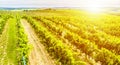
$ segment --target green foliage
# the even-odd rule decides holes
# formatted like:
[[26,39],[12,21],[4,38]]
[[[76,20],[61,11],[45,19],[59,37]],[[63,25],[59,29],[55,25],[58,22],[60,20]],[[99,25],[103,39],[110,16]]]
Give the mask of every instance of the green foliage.
[[47,46],[47,49],[51,55],[55,57],[57,60],[58,58],[60,62],[64,65],[74,65],[83,64],[87,64],[82,61],[76,59],[78,58],[75,56],[77,56],[75,52],[66,45],[63,44],[62,41],[59,40],[55,38],[55,36],[50,33],[47,29],[42,26],[39,25],[38,22],[29,17],[23,17],[25,18],[30,22],[28,23],[32,23],[31,24],[35,30],[37,34],[38,34],[41,39],[41,42],[44,43],[45,46]]
[[109,53],[109,50],[103,48],[98,54],[97,54],[95,59],[97,60],[95,61],[99,61],[103,64],[101,65],[120,65],[120,56],[116,56],[116,55],[111,53],[110,51]]
[[7,21],[9,17],[5,16],[1,16],[0,25],[0,34],[2,34],[3,29],[4,31],[4,27],[6,23],[6,21]]
[[[50,17],[48,18],[44,17],[40,16],[42,17],[33,17],[36,19],[50,31],[51,31],[51,33],[55,35],[59,38],[65,40],[63,39],[67,39],[69,42],[69,44],[71,44],[75,46],[84,53],[93,58],[93,60],[94,58],[96,62],[100,61],[102,64],[107,63],[105,64],[109,64],[115,61],[110,61],[107,59],[109,61],[104,61],[104,63],[102,63],[101,59],[95,58],[100,56],[96,54],[101,54],[101,53],[105,54],[104,51],[103,51],[100,49],[98,49],[103,47],[109,49],[108,52],[109,53],[113,55],[111,56],[109,56],[109,54],[106,55],[108,59],[109,58],[114,57],[115,54],[111,52],[118,52],[119,48],[118,47],[120,46],[115,46],[117,45],[113,44],[112,39],[109,42],[109,39],[108,41],[106,37],[110,38],[113,38],[109,36],[102,32],[100,32],[97,30],[91,27],[92,28],[87,29],[85,28],[86,27],[81,25],[81,27],[77,25],[66,22],[68,19],[64,18],[66,19],[64,22],[64,19],[60,18],[59,19]],[[46,32],[47,33],[43,33],[39,31],[37,31],[38,35],[40,35],[39,37],[43,36],[44,43],[51,43],[48,41],[51,41],[51,38],[45,38],[45,36],[49,36],[48,37],[51,35]],[[35,23],[35,25],[32,23],[35,22],[37,21],[33,20],[33,22],[31,20],[33,19],[29,19],[29,17],[27,18],[33,26],[33,27],[37,28],[35,29],[36,32],[36,29],[39,29],[40,24],[39,23]],[[118,58],[112,58],[112,60],[115,60],[116,59],[117,62],[113,63],[114,64],[119,63],[119,59]],[[64,59],[60,60],[64,65],[65,59],[63,62],[62,60]],[[103,38],[102,37],[106,39],[106,41],[101,39]],[[47,44],[48,47],[51,47],[49,46],[51,45]],[[106,57],[103,57],[103,59],[106,59]],[[54,53],[55,51],[56,50],[57,50],[55,47]],[[83,25],[88,25],[87,23]],[[83,31],[87,31],[87,33],[86,33]],[[59,53],[61,55],[65,55],[60,53]],[[117,54],[116,57],[119,57]],[[91,62],[90,58],[89,61],[90,62]],[[40,28],[40,30],[42,26],[43,27],[42,25]],[[55,57],[59,58],[58,56]],[[72,26],[69,26],[70,24]],[[43,31],[45,32],[44,29]],[[101,43],[106,43],[104,44]],[[69,25],[67,24],[69,23]],[[81,28],[82,26],[83,28]],[[103,37],[104,35],[105,37]],[[44,35],[45,34],[47,35]],[[102,52],[99,52],[100,51]]]
[[21,65],[25,64],[23,62],[23,56],[25,59],[25,61],[28,65],[28,54],[31,47],[31,46],[26,43],[28,43],[28,39],[26,33],[25,35],[24,29],[21,24],[20,19],[21,18],[17,17],[17,26],[16,24],[17,28],[18,32],[17,30],[18,42],[17,40],[18,44],[18,48],[17,49],[19,53],[18,55],[20,56],[18,56],[19,64]]
[[[59,35],[62,36],[61,32],[65,31],[64,38],[65,39],[66,39],[74,45],[83,52],[87,54],[88,55],[89,55],[94,58],[95,55],[93,54],[101,53],[99,49],[100,48],[104,47],[105,48],[109,49],[111,51],[108,51],[109,53],[114,54],[114,53],[110,53],[112,52],[116,52],[115,53],[116,54],[119,54],[119,38],[115,38],[114,36],[111,36],[101,31],[97,30],[95,30],[97,29],[91,26],[94,26],[89,23],[88,25],[88,22],[78,22],[80,23],[76,22],[76,23],[70,21],[75,21],[75,19],[73,18],[66,18],[55,16],[57,17],[49,17],[51,16],[47,17],[48,16],[44,17],[40,16],[41,17],[33,17],[46,25],[44,26],[47,27],[53,32],[51,33],[55,33],[58,37]],[[87,28],[83,25],[87,25],[85,26],[89,25],[91,27],[87,29],[85,29]],[[120,59],[116,58],[117,61],[119,62],[118,60]],[[99,59],[95,61],[100,61],[100,59]],[[103,57],[104,59],[107,57]],[[107,62],[107,61],[105,63],[109,64]],[[116,62],[112,64],[118,63]],[[115,56],[119,57],[118,55]],[[108,58],[110,58],[109,55]],[[63,26],[64,28],[61,27]],[[78,19],[77,21],[79,21]],[[112,57],[114,57],[113,55]],[[71,22],[68,22],[69,21]],[[84,32],[85,31],[87,32]],[[114,58],[113,59],[114,61]]]
[[17,36],[17,32],[16,29],[17,31],[16,26],[16,20],[14,18],[10,18],[10,20],[9,18],[7,22],[8,24],[7,34],[8,36],[8,41],[6,38],[7,42],[6,41],[7,45],[7,51],[6,49],[8,59],[11,60],[11,63],[16,64],[18,64],[17,61],[18,63],[17,58],[17,50],[16,52],[17,44],[17,38],[16,40]]
[[[120,23],[120,17],[118,16],[106,14],[89,14],[85,12],[76,10],[71,10],[53,9],[45,9],[41,10],[27,10],[23,12],[0,12],[0,35],[2,32],[7,19],[10,17],[12,18],[12,17],[17,16],[16,19],[18,21],[16,27],[17,25],[17,33],[18,39],[17,37],[18,47],[18,53],[19,51],[18,59],[21,65],[22,63],[22,57],[26,57],[25,58],[28,63],[28,55],[29,45],[27,45],[27,41],[28,42],[26,34],[25,35],[24,30],[19,21],[21,17],[21,15],[25,15],[23,18],[27,19],[34,29],[41,41],[46,47],[48,51],[50,54],[51,55],[64,65],[99,65],[97,64],[106,65],[120,65],[120,27],[119,21]],[[12,33],[13,30],[11,29],[10,37],[11,36],[15,36]],[[11,40],[13,40],[12,37],[11,38]]]

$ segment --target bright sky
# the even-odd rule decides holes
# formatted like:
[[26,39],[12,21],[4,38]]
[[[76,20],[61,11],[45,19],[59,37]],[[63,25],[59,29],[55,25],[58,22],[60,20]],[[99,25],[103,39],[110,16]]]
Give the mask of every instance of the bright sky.
[[120,0],[0,0],[0,7],[120,7]]

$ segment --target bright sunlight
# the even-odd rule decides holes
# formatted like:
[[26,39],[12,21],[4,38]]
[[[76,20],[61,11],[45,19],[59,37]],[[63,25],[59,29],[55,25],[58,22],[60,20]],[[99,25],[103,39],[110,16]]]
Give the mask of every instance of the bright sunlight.
[[120,65],[120,0],[0,0],[0,65]]
[[90,12],[97,13],[98,13],[102,12],[102,8],[106,7],[106,6],[111,4],[105,1],[103,2],[104,1],[93,0],[91,1],[87,1],[85,4],[85,8],[84,9]]
[[88,8],[83,8],[86,10],[93,13],[101,13],[102,12],[102,8],[100,7],[86,7]]

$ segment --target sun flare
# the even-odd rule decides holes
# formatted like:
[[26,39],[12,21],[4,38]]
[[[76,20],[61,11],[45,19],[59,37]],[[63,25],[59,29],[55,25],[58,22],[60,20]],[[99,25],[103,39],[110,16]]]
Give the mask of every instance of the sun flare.
[[85,8],[85,10],[93,13],[98,13],[102,12],[102,8],[98,7],[89,7]]
[[91,1],[86,3],[86,7],[84,9],[90,12],[96,13],[100,13],[102,11],[102,7],[104,7],[104,4],[100,2],[96,1]]

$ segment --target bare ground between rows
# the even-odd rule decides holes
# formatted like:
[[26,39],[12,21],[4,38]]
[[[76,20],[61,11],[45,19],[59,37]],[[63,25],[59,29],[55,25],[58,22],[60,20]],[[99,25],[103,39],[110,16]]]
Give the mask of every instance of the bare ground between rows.
[[51,58],[47,52],[47,51],[44,46],[45,45],[41,44],[39,39],[35,33],[35,32],[31,26],[27,21],[28,20],[22,19],[20,20],[24,28],[26,33],[28,36],[28,40],[29,42],[27,43],[32,44],[33,48],[31,52],[30,51],[29,60],[29,65],[55,65],[53,58],[52,60]]

